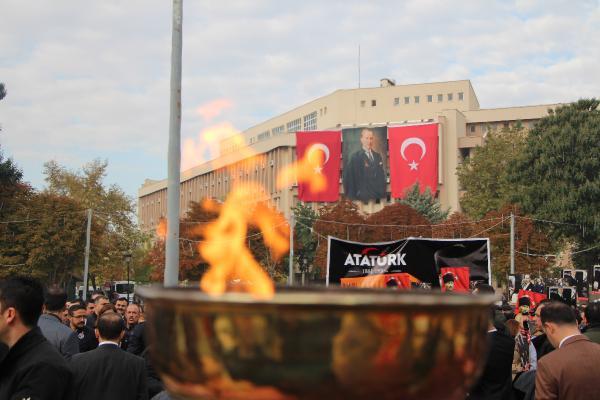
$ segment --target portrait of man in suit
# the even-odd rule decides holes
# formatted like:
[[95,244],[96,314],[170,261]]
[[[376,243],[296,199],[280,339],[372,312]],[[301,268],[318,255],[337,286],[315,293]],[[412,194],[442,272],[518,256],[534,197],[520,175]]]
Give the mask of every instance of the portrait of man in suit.
[[386,161],[387,141],[386,128],[360,128],[344,130],[343,135],[343,155],[344,159],[343,184],[345,196],[350,199],[366,202],[373,200],[381,199],[386,197]]

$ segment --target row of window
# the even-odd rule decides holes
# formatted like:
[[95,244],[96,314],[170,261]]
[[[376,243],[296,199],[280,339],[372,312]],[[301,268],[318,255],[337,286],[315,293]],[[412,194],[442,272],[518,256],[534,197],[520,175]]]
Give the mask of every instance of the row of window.
[[[294,133],[299,130],[308,131],[317,130],[317,119],[318,113],[315,111],[300,118],[297,118],[282,125],[278,126],[260,133],[255,137],[250,137],[249,142],[250,144],[267,139],[267,138],[285,133],[286,131],[289,133]],[[324,111],[321,108],[321,113]]]
[[[405,96],[402,103],[406,105],[411,104],[411,98],[412,100],[412,104],[419,104],[421,97],[419,96]],[[454,101],[454,93],[447,93],[446,96],[447,101]],[[437,94],[437,103],[444,102],[444,94]],[[400,105],[401,99],[400,97],[395,97],[392,103],[396,106]],[[460,91],[457,95],[458,101],[464,101],[464,93]],[[434,99],[434,95],[427,95],[426,99],[428,103],[432,103]],[[371,102],[371,107],[377,107],[377,100],[373,99]],[[366,107],[367,101],[362,99],[360,103],[361,107]]]

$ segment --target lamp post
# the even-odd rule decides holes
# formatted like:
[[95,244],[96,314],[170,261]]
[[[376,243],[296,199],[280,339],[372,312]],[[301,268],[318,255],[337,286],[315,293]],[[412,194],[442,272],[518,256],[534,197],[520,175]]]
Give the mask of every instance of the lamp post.
[[123,254],[123,258],[127,268],[127,300],[129,303],[130,299],[130,264],[132,257],[132,255],[130,251],[124,251]]

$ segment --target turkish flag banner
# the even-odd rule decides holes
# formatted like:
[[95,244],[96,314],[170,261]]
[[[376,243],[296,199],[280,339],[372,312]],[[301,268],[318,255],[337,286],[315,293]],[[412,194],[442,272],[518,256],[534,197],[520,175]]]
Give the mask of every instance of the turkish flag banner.
[[325,178],[326,182],[325,187],[318,191],[312,191],[309,182],[310,179],[298,182],[298,197],[301,201],[314,202],[333,202],[338,201],[339,197],[340,164],[341,152],[341,131],[316,131],[302,132],[300,131],[296,133],[296,154],[298,160],[306,159],[309,162],[311,171],[316,179],[320,174]]
[[425,192],[426,188],[430,188],[433,195],[437,193],[438,171],[438,123],[419,125],[395,127],[388,127],[391,190],[392,198],[404,198],[407,190],[411,188],[414,184],[419,183],[421,193]]

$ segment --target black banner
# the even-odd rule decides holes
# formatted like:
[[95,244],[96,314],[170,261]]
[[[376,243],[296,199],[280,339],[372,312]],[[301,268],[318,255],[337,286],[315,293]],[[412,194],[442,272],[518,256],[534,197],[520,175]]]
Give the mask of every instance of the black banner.
[[[348,278],[361,278],[382,275],[398,277],[403,276],[418,285],[423,284],[438,287],[452,279],[454,284],[468,291],[468,281],[481,281],[490,282],[489,238],[459,239],[435,239],[409,238],[393,242],[365,243],[353,242],[331,237],[328,238],[327,284],[340,284],[356,286],[361,279],[353,279]],[[389,281],[383,281],[389,286]]]

